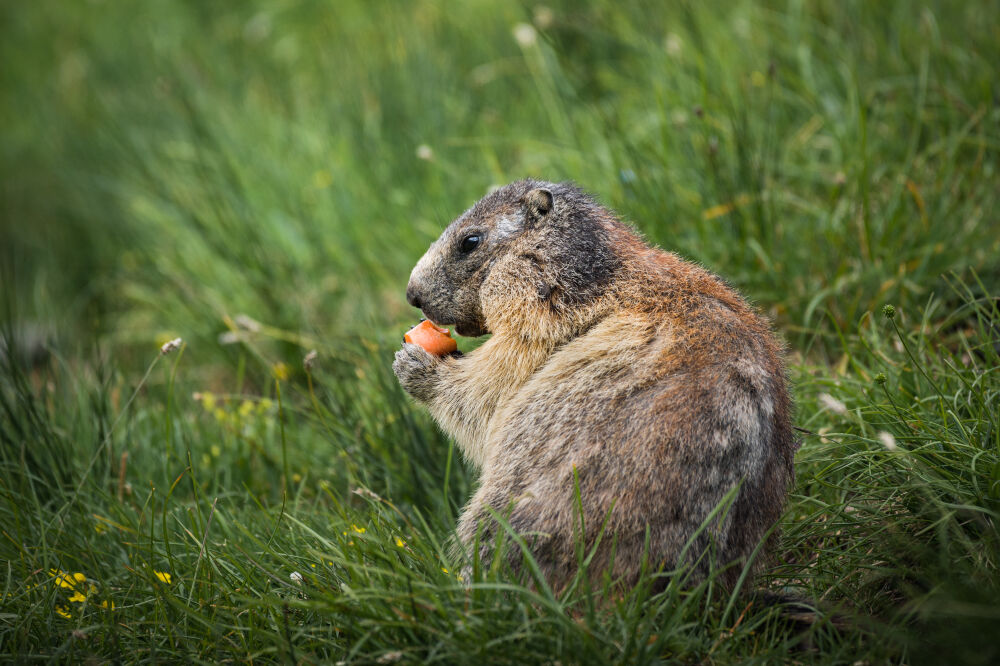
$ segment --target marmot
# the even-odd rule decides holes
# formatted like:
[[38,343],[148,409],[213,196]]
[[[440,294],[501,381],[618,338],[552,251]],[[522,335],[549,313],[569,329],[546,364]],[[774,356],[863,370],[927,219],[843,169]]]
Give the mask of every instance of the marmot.
[[[449,225],[414,268],[406,292],[408,301],[438,325],[452,326],[462,336],[493,335],[470,354],[436,357],[409,343],[396,353],[393,369],[403,388],[429,411],[481,474],[479,486],[460,517],[457,534],[468,547],[478,538],[487,561],[493,539],[501,529],[486,507],[504,516],[527,543],[552,588],[563,589],[576,573],[581,535],[588,553],[602,535],[588,570],[595,579],[606,572],[622,585],[636,584],[646,557],[651,571],[689,564],[696,579],[708,570],[706,551],[717,564],[732,563],[721,579],[731,585],[761,539],[779,518],[793,474],[794,439],[782,357],[783,349],[763,318],[720,278],[674,254],[647,245],[629,226],[573,185],[522,180],[493,191]],[[732,490],[736,498],[698,531]],[[522,553],[514,545],[507,549],[513,567],[519,567]]]

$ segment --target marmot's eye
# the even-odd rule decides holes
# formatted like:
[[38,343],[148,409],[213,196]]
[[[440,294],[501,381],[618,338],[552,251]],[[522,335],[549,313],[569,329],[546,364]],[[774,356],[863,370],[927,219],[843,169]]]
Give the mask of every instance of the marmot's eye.
[[481,235],[470,235],[463,239],[460,245],[460,251],[463,253],[469,253],[478,247],[481,241]]

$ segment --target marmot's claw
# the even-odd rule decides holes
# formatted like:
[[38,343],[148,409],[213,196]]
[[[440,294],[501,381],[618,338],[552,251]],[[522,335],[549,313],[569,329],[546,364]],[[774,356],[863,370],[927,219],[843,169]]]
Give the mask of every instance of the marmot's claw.
[[419,400],[427,400],[431,395],[435,381],[435,369],[440,360],[416,344],[404,343],[401,349],[396,352],[393,364],[393,370],[401,385],[410,395]]

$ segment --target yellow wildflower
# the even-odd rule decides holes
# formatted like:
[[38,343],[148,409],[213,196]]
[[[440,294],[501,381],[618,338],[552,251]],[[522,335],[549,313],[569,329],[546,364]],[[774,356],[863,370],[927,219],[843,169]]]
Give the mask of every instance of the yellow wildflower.
[[402,539],[400,537],[396,537],[395,540],[396,547],[403,548],[406,546],[406,542]]
[[443,567],[441,567],[441,571],[447,574],[449,573],[448,569]]
[[312,180],[313,187],[318,190],[326,188],[333,184],[334,178],[330,170],[321,169],[314,172]]
[[356,525],[352,524],[351,526],[354,532],[361,534],[363,534],[367,531],[365,527],[360,527]]
[[72,580],[68,575],[61,572],[57,574],[50,571],[50,575],[55,576],[56,580],[55,579],[56,584],[60,587],[67,588],[71,588],[75,585]]
[[154,571],[155,576],[162,582],[170,585],[172,581],[171,574],[167,572]]
[[50,569],[49,574],[54,577],[57,585],[62,588],[75,589],[78,583],[82,583],[86,581],[86,577],[83,573],[79,572],[71,574],[60,570]]
[[252,413],[254,409],[254,405],[252,401],[248,400],[244,400],[241,404],[238,410],[240,416],[246,418]]
[[79,603],[84,603],[87,601],[87,597],[77,590],[69,599],[70,602]]
[[739,207],[751,202],[752,198],[748,195],[744,193],[739,195],[730,202],[714,206],[702,211],[702,216],[703,220],[708,221],[727,214]]
[[258,402],[257,408],[259,412],[263,412],[269,410],[273,406],[273,402],[269,399],[264,398]]
[[286,381],[291,376],[291,369],[289,365],[283,362],[277,362],[272,367],[272,373],[275,378],[281,381]]
[[210,448],[210,452],[213,457],[220,457],[222,452],[221,448],[217,445],[212,445]]
[[216,397],[210,392],[205,392],[200,395],[203,407],[205,410],[210,411],[216,406]]
[[[100,605],[101,607],[107,609],[109,606],[109,602],[107,601],[102,601]],[[110,609],[113,610],[115,609],[115,605],[113,601],[111,602],[110,603]]]
[[56,613],[63,617],[67,619],[71,619],[72,617],[69,611],[68,607],[56,605],[55,609]]

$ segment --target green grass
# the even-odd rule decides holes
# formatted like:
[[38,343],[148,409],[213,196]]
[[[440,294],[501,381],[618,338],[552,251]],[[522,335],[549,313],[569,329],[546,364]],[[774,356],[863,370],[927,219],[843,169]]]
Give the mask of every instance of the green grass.
[[[14,340],[0,367],[0,659],[9,660],[376,662],[819,662],[994,663],[1000,656],[993,634],[1000,615],[1000,357],[1000,222],[995,211],[1000,182],[998,2],[789,2],[553,3],[548,7],[502,3],[85,3],[7,4],[0,8],[0,301],[4,339]],[[679,576],[659,595],[648,584],[598,605],[582,584],[561,597],[492,569],[460,582],[448,547],[455,519],[476,481],[445,437],[401,392],[388,366],[401,333],[416,317],[402,298],[409,269],[444,225],[494,185],[525,176],[575,180],[636,225],[650,240],[716,270],[760,306],[786,340],[803,442],[777,553],[753,587],[787,591],[818,603],[822,620],[805,630],[744,594],[726,595],[710,580],[690,590]],[[186,347],[161,357],[158,346],[179,335]],[[301,363],[310,349],[319,351],[311,373]]]

